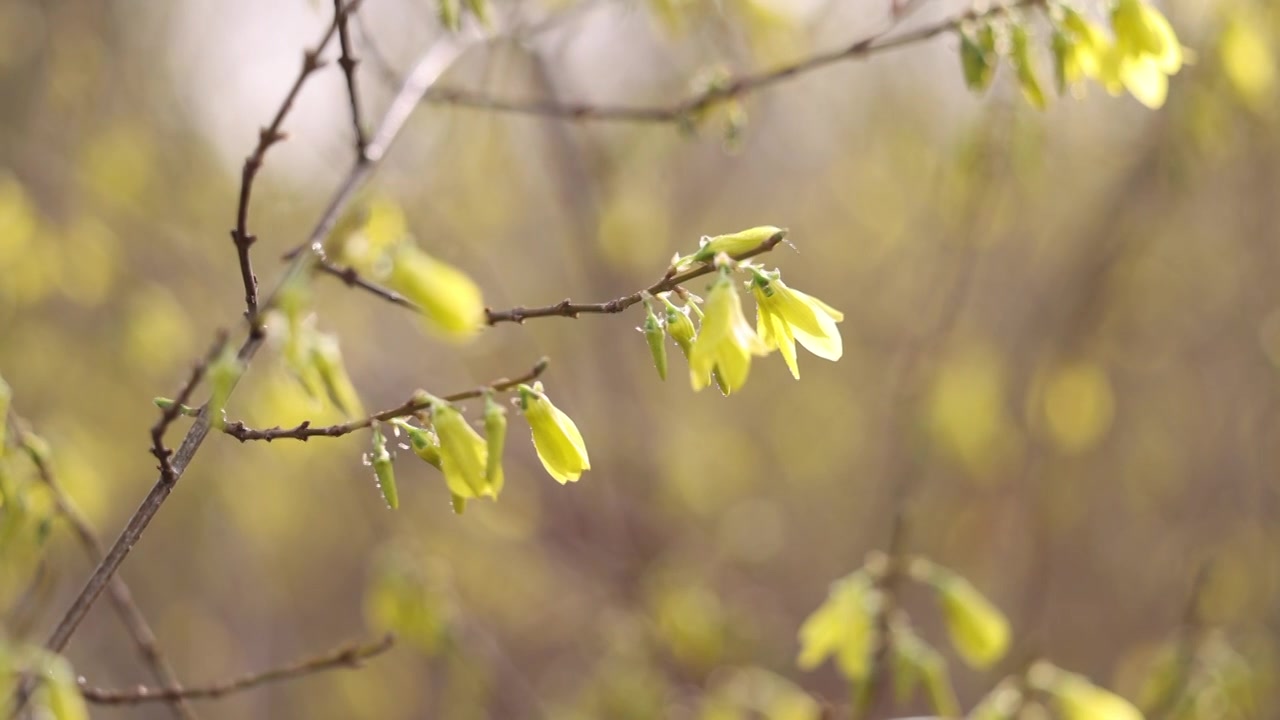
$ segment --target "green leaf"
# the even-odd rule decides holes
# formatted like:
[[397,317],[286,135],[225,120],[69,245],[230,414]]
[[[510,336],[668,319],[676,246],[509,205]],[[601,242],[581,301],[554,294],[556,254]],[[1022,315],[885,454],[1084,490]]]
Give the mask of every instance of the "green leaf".
[[975,35],[965,31],[960,33],[961,43],[960,48],[962,69],[966,85],[971,91],[982,93],[990,86],[996,67],[996,59],[994,33],[990,25],[983,25]]
[[220,429],[225,423],[224,411],[226,404],[245,367],[228,343],[208,367],[207,375],[210,386],[210,396],[207,407],[212,424]]

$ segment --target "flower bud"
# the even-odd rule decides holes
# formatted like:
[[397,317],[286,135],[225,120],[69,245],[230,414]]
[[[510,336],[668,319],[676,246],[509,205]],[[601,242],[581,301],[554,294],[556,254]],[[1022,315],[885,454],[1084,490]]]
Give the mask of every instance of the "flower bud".
[[398,508],[399,503],[392,459],[387,447],[387,443],[379,423],[375,422],[372,427],[372,434],[373,450],[371,459],[377,484],[389,508],[394,510]]
[[650,305],[646,303],[647,316],[642,330],[645,336],[660,379],[665,380],[667,375],[667,349],[665,343],[665,329],[658,319]]
[[495,496],[501,492],[504,484],[504,479],[502,463],[507,427],[506,409],[494,400],[492,393],[486,393],[485,400],[484,422],[487,447],[487,458],[485,476],[486,483],[492,489]]

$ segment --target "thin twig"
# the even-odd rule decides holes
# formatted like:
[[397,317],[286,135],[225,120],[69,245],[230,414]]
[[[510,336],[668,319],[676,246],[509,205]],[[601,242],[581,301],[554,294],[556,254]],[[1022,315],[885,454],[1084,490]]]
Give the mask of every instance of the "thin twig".
[[[466,47],[456,43],[438,43],[423,55],[391,103],[366,149],[366,160],[354,164],[337,189],[302,248],[318,246],[329,233],[339,217],[369,177],[403,127],[424,94]],[[210,413],[205,409],[192,425],[171,460],[172,480],[160,478],[136,510],[103,560],[95,569],[45,644],[46,649],[55,652],[61,651],[159,510],[203,443],[212,427]],[[299,254],[286,270],[264,305],[270,306],[274,303],[281,289],[311,270],[316,257],[314,253]],[[265,337],[251,331],[237,353],[239,361],[247,366],[262,347]]]
[[958,29],[964,24],[1007,13],[1016,9],[1041,4],[1044,0],[1014,0],[981,10],[973,8],[942,21],[889,37],[882,31],[835,50],[816,54],[792,63],[755,74],[743,75],[715,85],[674,104],[647,106],[626,106],[571,102],[567,103],[500,99],[478,92],[460,88],[435,88],[424,98],[426,102],[498,112],[558,118],[573,121],[652,123],[679,123],[697,117],[699,113],[718,103],[739,98],[780,82],[845,61],[864,59],[882,52],[915,44]]
[[106,705],[123,705],[183,699],[190,700],[216,699],[226,695],[251,689],[266,684],[342,668],[358,668],[367,660],[388,651],[394,645],[394,636],[388,635],[380,640],[368,643],[351,643],[321,655],[300,660],[285,666],[222,681],[208,686],[192,687],[151,687],[141,686],[128,690],[110,690],[81,685],[80,691],[86,700],[92,703]]
[[316,270],[334,277],[344,282],[347,286],[364,290],[386,301],[416,312],[421,312],[421,308],[403,295],[391,289],[366,279],[353,267],[343,267],[335,264],[323,257],[318,257],[316,263]]
[[[531,308],[519,307],[501,311],[486,310],[486,322],[490,325],[506,322],[522,323],[527,319],[545,317],[564,317],[575,318],[580,314],[604,314],[619,313],[642,301],[646,293],[652,295],[672,290],[684,283],[713,272],[715,268],[713,264],[704,263],[690,270],[680,273],[669,272],[660,280],[644,290],[601,303],[576,303],[568,298],[552,305]],[[778,232],[753,249],[734,256],[735,260],[747,259],[770,251],[785,239],[785,232]]]
[[[246,315],[253,335],[261,335],[263,329],[259,320],[257,279],[250,259],[250,249],[257,239],[248,229],[248,215],[254,181],[263,164],[267,150],[287,137],[281,128],[303,86],[310,76],[324,65],[320,55],[336,33],[341,30],[345,41],[346,18],[359,4],[361,0],[352,0],[344,4],[340,0],[336,0],[334,17],[321,39],[313,48],[304,51],[301,69],[270,124],[260,129],[256,147],[246,159],[243,166],[235,226],[230,233],[237,251],[245,295]],[[350,82],[353,109],[355,107],[354,82],[353,78]],[[347,58],[344,47],[343,59]],[[362,145],[360,157],[364,156]]]
[[173,451],[164,445],[164,436],[168,428],[181,415],[195,388],[203,377],[209,364],[223,351],[227,341],[227,331],[220,330],[216,334],[215,341],[206,356],[195,364],[186,382],[171,404],[162,410],[161,415],[151,429],[152,446],[150,452],[158,459],[161,482],[175,483],[178,475],[171,461]]
[[[28,423],[22,418],[15,415],[13,424],[17,443],[24,448],[35,467],[37,475],[52,495],[55,510],[70,526],[83,550],[92,563],[101,562],[105,552],[90,523],[78,510],[64,491],[49,460],[44,443],[30,431]],[[155,635],[133,598],[130,590],[122,578],[112,577],[107,589],[108,597],[132,639],[144,664],[158,683],[168,687],[182,688],[176,673],[160,649]],[[181,720],[195,720],[196,716],[189,704],[181,698],[173,698],[169,703],[173,715]]]
[[877,642],[866,677],[853,691],[852,717],[857,720],[868,717],[873,706],[887,684],[886,671],[892,666],[890,654],[892,650],[890,627],[891,617],[898,608],[901,582],[906,575],[906,535],[905,508],[900,505],[894,512],[887,551],[887,570],[875,581],[884,600],[877,610],[876,623]]
[[[228,422],[223,425],[223,432],[243,442],[251,440],[269,441],[280,439],[291,439],[305,441],[313,437],[340,437],[370,426],[375,422],[384,421],[410,416],[427,408],[432,402],[423,398],[419,392],[413,397],[397,407],[377,413],[365,418],[341,424],[323,427],[312,427],[308,420],[292,428],[275,427],[259,430],[247,427],[240,421]],[[441,397],[440,399],[449,402],[458,402],[481,397],[488,392],[502,392],[536,380],[547,368],[549,361],[544,356],[528,373],[513,379],[503,378],[481,387]]]
[[350,9],[343,9],[342,0],[334,0],[334,9],[341,52],[338,62],[344,73],[348,94],[351,118],[355,137],[355,147],[358,159],[363,159],[368,141],[364,130],[355,70],[359,60],[354,57],[349,29]]

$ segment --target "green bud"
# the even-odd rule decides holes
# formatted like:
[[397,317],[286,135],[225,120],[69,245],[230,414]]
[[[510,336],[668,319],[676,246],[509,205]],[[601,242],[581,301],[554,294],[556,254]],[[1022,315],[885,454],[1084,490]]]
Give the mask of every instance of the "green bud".
[[5,442],[7,430],[7,418],[12,399],[12,391],[10,386],[0,376],[0,457],[3,457],[5,450]]
[[967,87],[973,92],[982,93],[989,87],[994,76],[996,64],[994,33],[990,25],[984,25],[975,35],[968,32],[960,32],[961,44],[960,48],[962,69]]
[[667,375],[667,351],[665,343],[665,331],[654,312],[652,306],[646,303],[646,310],[647,314],[644,326],[642,328],[660,379],[665,380]]
[[373,444],[372,463],[377,483],[390,509],[397,509],[399,505],[397,489],[394,476],[394,470],[391,456],[387,449],[387,442],[379,423],[375,422],[372,427],[372,440]]
[[692,321],[689,317],[687,311],[676,306],[664,296],[662,300],[666,306],[666,320],[665,325],[668,333],[675,341],[687,358],[696,335],[696,330]]
[[221,429],[225,423],[224,411],[226,403],[244,370],[244,366],[230,345],[224,345],[223,349],[208,367],[207,376],[210,386],[210,397],[207,405],[209,416],[214,427]]
[[487,443],[486,482],[492,488],[495,495],[501,492],[504,485],[504,479],[502,463],[507,427],[506,409],[494,400],[492,393],[486,393],[485,398],[484,423]]
[[785,236],[787,230],[773,226],[760,226],[734,233],[707,238],[705,242],[691,258],[694,262],[710,262],[721,252],[733,257],[754,249],[778,234]]
[[1011,58],[1022,93],[1029,104],[1037,110],[1044,110],[1047,106],[1047,100],[1036,73],[1030,50],[1027,31],[1022,25],[1014,24],[1011,31]]
[[438,14],[441,25],[451,32],[457,32],[461,26],[461,6],[459,0],[439,0]]
[[362,404],[345,368],[337,338],[326,334],[319,334],[315,337],[312,349],[312,358],[315,369],[324,386],[326,393],[333,405],[349,417],[362,414]]
[[422,459],[437,469],[441,469],[441,461],[440,446],[437,438],[434,433],[428,430],[410,425],[402,419],[396,419],[391,422],[405,432],[410,442],[410,446],[413,452]]
[[464,513],[468,499],[460,495],[451,493],[451,505],[455,514],[460,515]]

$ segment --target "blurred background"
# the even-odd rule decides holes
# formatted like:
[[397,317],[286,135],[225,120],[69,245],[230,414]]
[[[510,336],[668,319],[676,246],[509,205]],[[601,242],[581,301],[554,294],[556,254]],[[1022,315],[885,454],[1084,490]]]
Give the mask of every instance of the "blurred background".
[[[424,631],[357,671],[338,671],[198,705],[203,718],[624,718],[687,717],[731,667],[759,666],[788,677],[829,705],[846,703],[847,687],[832,668],[796,670],[797,629],[835,580],[887,545],[895,517],[902,518],[902,547],[960,571],[1010,615],[1016,640],[1008,661],[985,674],[952,667],[966,708],[1028,657],[1044,656],[1133,698],[1159,650],[1188,624],[1215,629],[1258,673],[1255,718],[1277,713],[1273,674],[1280,635],[1279,447],[1280,293],[1280,142],[1275,72],[1280,13],[1264,0],[1170,0],[1160,5],[1193,55],[1158,112],[1092,86],[1084,99],[1059,98],[1042,114],[1025,105],[1007,67],[984,98],[964,89],[954,34],[810,73],[743,98],[740,116],[713,115],[692,134],[670,124],[587,123],[428,104],[418,109],[369,188],[402,204],[421,247],[475,277],[491,308],[611,299],[648,285],[701,237],[768,223],[788,227],[793,243],[762,258],[795,286],[844,310],[845,357],[834,365],[802,353],[799,383],[776,355],[757,362],[741,394],[692,393],[677,352],[668,382],[658,381],[638,326],[642,312],[498,325],[463,347],[433,340],[411,315],[324,277],[314,283],[320,328],[337,333],[366,408],[394,407],[419,386],[442,395],[525,370],[547,355],[546,391],[583,429],[594,469],[564,488],[546,476],[513,415],[503,498],[454,516],[438,473],[405,451],[397,460],[402,508],[390,513],[362,462],[367,436],[265,445],[213,435],[121,570],[184,682],[200,683],[280,664],[364,635],[382,573],[408,566],[455,642]],[[156,479],[148,439],[156,395],[173,395],[218,327],[239,333],[243,294],[231,239],[240,166],[332,16],[328,2],[188,0],[175,3],[8,0],[0,6],[0,372],[14,389],[14,406],[48,442],[66,490],[109,543]],[[496,4],[495,40],[464,54],[441,83],[512,99],[665,106],[688,95],[711,69],[736,74],[776,66],[886,29],[893,5],[876,1],[526,0]],[[353,159],[342,72],[332,63],[307,84],[257,182],[250,220],[258,278],[271,288],[284,251],[303,240]],[[401,74],[446,33],[426,0],[366,0],[352,29],[366,118],[379,118]],[[91,684],[118,688],[149,680],[110,606],[98,602],[66,653]],[[268,350],[253,366],[227,413],[257,426],[340,419],[312,406]],[[42,641],[90,571],[65,528],[55,528],[34,608],[7,620],[9,637]],[[924,636],[947,646],[933,603],[910,592],[903,599]],[[924,0],[898,29],[933,23],[966,8],[948,0]],[[168,717],[164,707],[94,708],[95,717]]]

